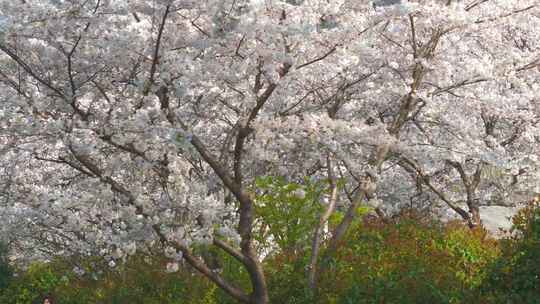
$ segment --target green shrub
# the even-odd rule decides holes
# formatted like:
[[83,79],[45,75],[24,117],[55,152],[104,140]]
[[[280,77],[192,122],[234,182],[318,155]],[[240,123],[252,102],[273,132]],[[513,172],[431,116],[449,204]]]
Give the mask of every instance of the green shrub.
[[8,286],[13,277],[13,269],[9,262],[8,257],[8,248],[5,244],[0,242],[0,295],[4,289]]
[[501,257],[492,265],[489,276],[484,283],[481,289],[482,295],[492,303],[525,303],[540,303],[540,203],[534,202],[520,211],[513,219],[513,226],[512,231],[515,235],[505,240],[501,241],[503,250]]
[[268,283],[271,303],[296,304],[309,304],[313,303],[310,291],[307,287],[306,273],[307,257],[307,253],[301,252],[293,253],[289,252],[276,255],[265,261],[265,267]]
[[325,188],[325,182],[314,182],[306,180],[302,183],[287,182],[284,178],[276,177],[261,177],[256,179],[255,185],[258,193],[255,200],[257,216],[261,226],[257,235],[257,241],[262,245],[267,248],[277,245],[281,253],[282,252],[304,251],[309,244],[313,228],[318,221],[318,217],[322,208],[319,199]]
[[25,271],[20,273],[17,277],[10,281],[9,285],[4,291],[0,300],[1,303],[10,304],[26,304],[31,303],[45,294],[51,292],[61,285],[67,286],[68,278],[62,275],[53,265],[53,263],[40,263],[36,262],[29,265]]
[[188,303],[199,304],[212,303],[205,300],[208,291],[213,287],[212,283],[182,266],[177,273],[165,273],[165,266],[168,260],[159,255],[149,257],[139,254],[129,258],[126,263],[120,263],[114,268],[105,269],[102,275],[87,286],[89,279],[81,280],[78,284],[82,288],[99,291],[93,297],[100,300],[87,303],[101,302],[115,304],[131,303],[136,304],[159,304],[163,303],[172,304]]
[[[298,185],[267,179],[263,208],[258,209],[258,221],[272,227],[266,231],[281,236],[281,242],[275,251],[269,253],[263,261],[267,279],[271,303],[290,304],[434,303],[506,303],[540,303],[540,230],[540,207],[532,206],[521,211],[514,219],[514,237],[500,241],[489,238],[482,229],[472,230],[459,223],[442,223],[406,212],[388,224],[372,218],[356,221],[344,238],[335,254],[326,257],[323,247],[321,262],[323,271],[320,275],[319,292],[316,299],[307,287],[306,270],[310,253],[308,241],[312,230],[295,226],[316,219],[317,210],[299,208],[301,199],[309,199],[315,208],[315,198],[324,187],[312,187],[303,198],[292,194],[299,187],[310,189],[305,185]],[[234,300],[206,279],[187,266],[174,273],[163,272],[168,259],[157,253],[137,254],[113,268],[108,267],[100,257],[79,258],[76,263],[86,271],[85,275],[77,276],[71,271],[75,262],[70,259],[57,260],[47,263],[34,263],[24,270],[17,270],[18,276],[11,278],[0,295],[0,304],[28,304],[43,293],[52,293],[59,304],[112,303],[155,304],[234,304]],[[239,262],[215,247],[200,246],[193,249],[194,253],[217,265],[222,277],[249,292],[250,287],[249,276]],[[299,218],[295,221],[288,216],[278,220],[273,208],[290,210]]]
[[214,304],[215,286],[207,280],[183,267],[178,273],[164,273],[166,259],[160,256],[153,256],[151,262],[142,255],[132,256],[126,263],[120,263],[116,268],[109,268],[96,262],[100,258],[88,258],[82,261],[86,274],[79,277],[72,272],[72,266],[69,259],[57,260],[48,263],[40,262],[32,263],[26,270],[19,270],[19,275],[11,281],[9,285],[0,296],[0,304],[28,304],[33,303],[43,295],[50,293],[58,304],[92,304],[96,303],[119,304],[129,303],[140,304]]
[[361,226],[346,240],[334,258],[328,262],[330,266],[324,276],[321,285],[324,289],[324,303],[466,303],[481,283],[486,274],[484,270],[488,264],[497,257],[498,249],[495,241],[487,238],[484,231],[472,231],[468,228],[457,224],[444,225],[434,222],[421,223],[414,219],[403,218],[396,224],[388,224],[374,223]]

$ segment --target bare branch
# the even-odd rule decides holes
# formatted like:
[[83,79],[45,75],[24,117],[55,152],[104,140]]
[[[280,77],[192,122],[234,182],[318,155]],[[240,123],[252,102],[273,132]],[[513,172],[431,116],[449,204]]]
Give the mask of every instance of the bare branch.
[[336,44],[328,51],[324,54],[319,57],[318,57],[300,65],[295,68],[297,70],[303,68],[320,61],[323,60],[329,56],[337,50],[338,44]]
[[158,30],[158,33],[154,50],[148,83],[148,85],[145,89],[145,95],[149,93],[150,88],[154,83],[154,75],[156,71],[158,62],[159,62],[159,53],[161,41],[162,36],[167,18],[170,11],[170,8],[171,4],[167,5],[163,16]]
[[64,93],[59,89],[53,86],[52,84],[41,77],[35,72],[33,70],[25,61],[3,44],[0,44],[0,49],[20,66],[33,78],[55,93],[60,97],[66,100]]
[[182,252],[183,257],[188,263],[190,265],[213,282],[231,296],[242,303],[250,303],[250,297],[244,293],[241,289],[233,285],[228,282],[216,272],[212,271],[202,260],[194,256],[188,248],[179,244],[176,242],[169,242],[165,235],[160,230],[159,226],[155,225],[154,224],[153,229],[159,237],[162,243],[171,245],[178,250]]
[[403,156],[401,156],[398,164],[408,172],[416,172],[421,179],[424,184],[444,202],[453,210],[461,216],[464,220],[469,221],[470,217],[468,213],[446,197],[446,195],[435,187],[431,182],[430,177],[423,172],[419,165]]

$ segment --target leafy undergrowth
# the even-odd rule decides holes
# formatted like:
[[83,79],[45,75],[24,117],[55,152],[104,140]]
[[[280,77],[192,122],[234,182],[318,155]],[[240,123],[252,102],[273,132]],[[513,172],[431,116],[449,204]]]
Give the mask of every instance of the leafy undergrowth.
[[[295,304],[308,303],[342,304],[383,303],[540,303],[540,212],[536,205],[531,205],[514,218],[514,237],[499,241],[489,238],[482,229],[472,230],[458,223],[443,224],[406,215],[389,224],[373,220],[356,225],[348,234],[335,255],[322,258],[320,264],[323,270],[319,282],[319,292],[316,296],[306,288],[305,272],[309,251],[297,249],[276,252],[265,260],[271,303]],[[164,257],[140,254],[113,269],[100,264],[98,259],[88,257],[77,264],[86,273],[77,275],[72,271],[74,262],[70,260],[56,260],[49,263],[33,263],[25,270],[15,270],[18,275],[10,278],[3,284],[0,303],[27,304],[46,293],[54,295],[56,303],[172,303],[210,304],[235,302],[205,279],[186,267],[175,273],[164,272],[167,261]],[[249,286],[247,275],[236,262],[211,249],[205,255],[214,258],[225,277],[248,290]]]

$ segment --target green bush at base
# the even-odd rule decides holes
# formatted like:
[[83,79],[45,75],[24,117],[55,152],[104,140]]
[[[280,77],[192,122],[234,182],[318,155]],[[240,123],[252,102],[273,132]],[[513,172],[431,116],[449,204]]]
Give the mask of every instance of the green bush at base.
[[537,202],[521,210],[513,219],[513,227],[514,237],[501,241],[502,252],[501,256],[491,265],[490,272],[481,289],[482,296],[487,299],[492,303],[511,304],[535,304],[540,303],[540,212],[539,203]]
[[[404,220],[397,224],[380,227],[367,227],[362,229],[344,245],[335,259],[332,266],[340,279],[334,281],[336,285],[327,284],[323,285],[329,287],[327,295],[332,290],[343,290],[336,295],[337,303],[459,303],[468,303],[485,276],[485,268],[497,256],[498,250],[496,243],[485,237],[484,231],[472,231],[465,227],[454,224],[443,226],[435,223],[419,225],[413,220]],[[331,275],[326,277],[330,284]]]
[[[356,223],[343,240],[336,254],[330,256],[322,254],[320,264],[324,270],[320,277],[318,297],[306,288],[306,267],[309,256],[308,247],[282,244],[283,249],[272,253],[264,261],[271,303],[290,304],[302,304],[423,303],[540,303],[540,209],[533,205],[514,217],[514,237],[498,241],[490,238],[480,229],[472,230],[457,223],[442,224],[434,221],[426,221],[412,215],[403,215],[392,223],[383,223],[373,220]],[[34,263],[24,270],[16,270],[19,276],[4,276],[0,282],[0,304],[29,304],[41,295],[51,292],[58,304],[109,303],[158,304],[227,304],[236,302],[222,291],[187,266],[174,273],[164,272],[167,259],[159,255],[146,256],[139,254],[111,269],[95,258],[86,258],[77,262],[86,272],[80,277],[72,273],[73,261],[65,259],[44,263]],[[213,248],[198,248],[196,252],[215,259],[225,278],[248,290],[250,281],[239,263]],[[296,240],[306,240],[306,237],[294,235]]]

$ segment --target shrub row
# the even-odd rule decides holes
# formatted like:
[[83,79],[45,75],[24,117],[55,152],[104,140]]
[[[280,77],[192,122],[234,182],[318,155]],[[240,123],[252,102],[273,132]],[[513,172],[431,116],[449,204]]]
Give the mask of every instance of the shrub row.
[[[335,255],[322,257],[321,266],[324,270],[320,277],[319,292],[317,296],[306,288],[305,273],[309,252],[302,246],[285,247],[266,258],[265,264],[272,303],[294,304],[307,303],[343,304],[382,303],[540,303],[540,208],[534,204],[520,212],[514,219],[513,236],[499,241],[492,239],[481,229],[472,230],[458,223],[443,224],[435,221],[427,221],[411,215],[403,215],[390,224],[372,220],[357,224],[350,231]],[[185,266],[175,273],[164,272],[167,259],[157,254],[149,255],[138,254],[113,269],[100,263],[98,258],[89,258],[79,261],[65,259],[42,263],[34,263],[25,269],[9,269],[2,258],[0,285],[0,303],[13,304],[31,303],[45,293],[52,293],[59,304],[104,303],[191,303],[195,304],[234,303],[230,298],[209,282]],[[225,277],[245,288],[249,288],[247,276],[236,262],[209,248],[200,248],[199,252],[214,259]],[[73,272],[74,264],[85,272],[81,275]],[[17,275],[11,276],[13,270]]]

